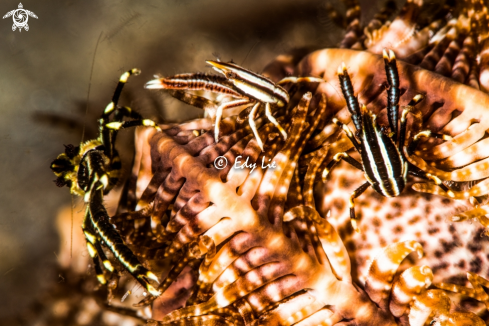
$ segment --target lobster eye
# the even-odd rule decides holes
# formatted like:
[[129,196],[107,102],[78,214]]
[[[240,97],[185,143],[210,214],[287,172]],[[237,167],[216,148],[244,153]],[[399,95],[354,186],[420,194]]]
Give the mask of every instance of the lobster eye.
[[229,71],[231,72],[226,72],[226,77],[229,79],[236,79],[237,75],[236,73]]

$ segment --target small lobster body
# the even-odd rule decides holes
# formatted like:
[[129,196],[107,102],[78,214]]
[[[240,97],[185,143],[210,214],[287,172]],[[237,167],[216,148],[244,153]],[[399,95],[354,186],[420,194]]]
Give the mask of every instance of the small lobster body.
[[366,110],[362,110],[362,129],[360,133],[361,142],[360,142],[362,161],[365,173],[365,177],[367,180],[378,193],[386,197],[394,197],[400,195],[405,187],[408,169],[408,163],[404,159],[401,154],[393,139],[382,130],[377,123],[375,115]]
[[[51,163],[51,168],[57,177],[55,181],[57,186],[68,186],[72,194],[82,196],[87,206],[82,226],[83,232],[87,241],[87,250],[93,261],[95,272],[100,283],[106,284],[107,280],[103,267],[110,273],[117,273],[115,268],[107,257],[103,248],[104,245],[109,249],[125,270],[131,274],[151,295],[158,296],[162,293],[152,285],[151,281],[158,284],[158,277],[141,264],[137,257],[125,243],[121,235],[110,222],[110,218],[104,204],[104,196],[116,185],[119,180],[121,168],[121,162],[115,146],[116,137],[119,130],[137,126],[146,126],[153,127],[158,131],[162,131],[153,120],[143,119],[141,115],[127,107],[118,107],[118,101],[123,88],[129,77],[140,73],[139,69],[132,69],[121,75],[112,99],[103,112],[99,121],[99,134],[98,138],[83,142],[79,146],[67,145],[64,152]],[[125,122],[124,117],[133,119]]]
[[213,69],[222,74],[232,83],[243,96],[246,96],[260,102],[266,103],[280,107],[286,106],[289,101],[289,95],[285,89],[263,76],[252,72],[233,63],[226,63],[219,61],[208,60],[207,63],[212,65]]
[[347,69],[344,64],[338,68],[338,75],[341,89],[356,130],[356,135],[344,124],[334,117],[333,122],[342,128],[362,158],[361,164],[345,152],[337,153],[323,171],[323,181],[326,181],[327,176],[331,170],[340,160],[344,160],[358,169],[363,171],[367,181],[355,190],[350,197],[350,217],[353,228],[358,231],[358,223],[354,208],[354,200],[357,198],[371,186],[378,193],[386,197],[395,197],[400,195],[406,186],[407,174],[409,173],[426,180],[432,180],[444,190],[449,191],[439,179],[409,164],[405,156],[412,153],[419,139],[418,135],[422,136],[433,133],[427,131],[421,132],[412,138],[409,146],[405,146],[406,134],[406,116],[410,111],[414,119],[418,119],[418,124],[421,125],[421,113],[413,107],[423,99],[423,95],[419,94],[415,96],[404,109],[400,121],[400,130],[398,127],[399,91],[399,80],[395,58],[395,54],[391,51],[383,51],[388,86],[387,111],[389,121],[390,133],[385,132],[385,127],[380,127],[377,121],[377,116],[368,110],[365,105],[360,105],[354,91]]
[[[179,92],[173,92],[172,96],[186,103],[194,105],[199,102],[198,107],[209,109],[208,114],[215,119],[214,134],[215,142],[219,143],[219,135],[220,123],[224,111],[233,108],[250,109],[248,116],[248,120],[259,147],[263,150],[264,146],[255,123],[255,117],[260,107],[264,107],[266,119],[275,126],[285,139],[287,139],[287,133],[272,114],[272,110],[287,107],[290,97],[288,93],[280,84],[310,82],[319,83],[324,81],[320,78],[308,77],[287,77],[276,83],[266,77],[251,71],[231,62],[226,63],[219,60],[209,60],[205,62],[223,76],[204,74],[181,74],[169,77],[158,78],[147,83],[145,88],[152,89],[158,89],[179,90]],[[217,103],[199,95],[187,95],[184,91],[208,91],[221,95]]]

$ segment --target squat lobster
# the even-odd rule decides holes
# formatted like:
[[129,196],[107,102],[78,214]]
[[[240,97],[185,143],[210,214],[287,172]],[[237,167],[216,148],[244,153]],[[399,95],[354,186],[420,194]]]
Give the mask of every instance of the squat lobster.
[[265,105],[265,114],[268,120],[275,125],[285,140],[287,136],[286,132],[272,114],[272,108],[276,107],[281,108],[287,106],[290,98],[288,92],[279,85],[291,82],[297,83],[304,82],[323,82],[321,78],[307,77],[287,77],[276,83],[265,77],[231,62],[227,63],[209,60],[205,62],[225,77],[199,73],[181,74],[169,77],[165,77],[153,80],[146,84],[146,88],[153,89],[184,90],[184,92],[171,94],[178,99],[189,104],[195,104],[196,100],[208,102],[208,100],[198,96],[188,99],[185,92],[190,91],[208,91],[222,95],[215,113],[214,137],[217,144],[219,137],[219,131],[221,118],[224,110],[240,107],[244,109],[252,106],[248,119],[251,128],[256,138],[258,144],[263,151],[263,143],[258,133],[255,122],[255,116],[262,103]]
[[[350,197],[350,218],[353,228],[358,232],[358,224],[353,201],[362,194],[371,185],[375,191],[386,197],[395,197],[400,195],[405,187],[408,173],[427,180],[432,180],[447,193],[452,193],[442,182],[439,178],[420,169],[409,163],[403,150],[405,146],[407,114],[411,113],[419,127],[422,122],[421,112],[414,107],[424,98],[421,94],[415,96],[403,110],[400,123],[400,130],[398,134],[399,79],[394,52],[384,50],[383,54],[387,79],[389,85],[387,109],[391,133],[385,133],[384,127],[380,127],[376,121],[377,116],[368,110],[364,105],[360,106],[357,99],[354,95],[353,87],[345,65],[338,67],[338,75],[343,95],[347,103],[348,110],[351,114],[353,123],[356,129],[356,137],[347,126],[333,117],[333,122],[343,129],[355,148],[360,154],[362,158],[361,164],[345,152],[337,153],[323,171],[322,175],[324,183],[330,171],[342,159],[363,172],[367,181],[355,190]],[[432,135],[446,137],[426,131],[421,131],[413,137],[411,143],[406,149],[408,155],[412,154],[421,137],[426,137]]]

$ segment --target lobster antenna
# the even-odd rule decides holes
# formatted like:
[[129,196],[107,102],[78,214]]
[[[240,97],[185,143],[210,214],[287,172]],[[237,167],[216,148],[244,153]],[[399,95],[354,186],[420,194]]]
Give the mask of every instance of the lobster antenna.
[[[96,44],[92,60],[91,70],[90,72],[88,89],[87,96],[86,104],[86,108],[84,116],[82,132],[81,138],[81,142],[83,142],[85,133],[86,121],[87,116],[89,108],[89,100],[91,85],[92,78],[95,60],[98,47],[103,31],[102,31],[99,36],[97,41]],[[74,207],[74,201],[73,194],[71,194],[71,229],[70,252],[70,258],[72,258],[73,240],[73,231],[74,211],[73,213]]]
[[70,258],[72,258],[73,240],[73,233],[74,211],[74,196],[75,195],[71,194],[71,230],[70,250]]
[[261,41],[259,38],[257,42],[255,42],[255,43],[250,49],[246,55],[240,66],[244,66],[243,65],[245,62],[247,58],[254,48],[255,48],[257,44],[261,42]]
[[103,31],[102,31],[99,36],[97,41],[93,56],[89,81],[87,96],[86,104],[86,108],[82,132],[81,142],[83,142],[84,138],[85,130],[85,124],[88,111],[89,107],[89,98],[91,86],[91,84],[93,72],[95,60],[98,47]]

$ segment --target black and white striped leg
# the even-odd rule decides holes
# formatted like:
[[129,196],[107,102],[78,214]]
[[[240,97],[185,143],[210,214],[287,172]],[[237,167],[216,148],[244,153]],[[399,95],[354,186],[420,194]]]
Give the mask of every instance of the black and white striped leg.
[[[101,124],[101,136],[103,139],[103,143],[106,144],[104,151],[105,155],[112,158],[113,165],[111,168],[115,170],[120,170],[121,166],[119,157],[117,152],[115,148],[115,141],[118,131],[122,129],[139,126],[143,126],[154,127],[157,131],[161,131],[161,129],[153,120],[149,119],[141,119],[140,115],[126,107],[119,116],[119,121],[115,121],[104,124]],[[139,120],[121,121],[123,116],[135,117]],[[117,110],[117,114],[121,110]],[[124,113],[128,113],[127,115]]]
[[[116,138],[118,129],[105,127],[109,124],[110,115],[115,112],[115,116],[112,123],[121,123],[123,118],[126,117],[141,121],[145,121],[140,114],[132,110],[128,107],[118,107],[118,102],[124,86],[127,82],[130,76],[140,74],[140,69],[131,69],[121,75],[121,76],[115,90],[110,103],[106,107],[100,119],[101,139],[105,146],[104,152],[107,156],[112,158],[117,156],[117,153],[115,149],[115,138]],[[151,123],[147,122],[142,125],[148,125]],[[153,126],[157,125],[153,121]],[[145,120],[152,121],[147,119]]]
[[101,284],[105,285],[107,282],[107,280],[105,276],[99,260],[99,256],[97,251],[93,244],[87,241],[86,245],[89,253],[92,259],[94,265],[94,269],[96,274],[97,279]]
[[440,179],[436,176],[429,173],[425,173],[426,178],[433,181],[435,184],[439,186],[442,190],[446,192],[448,196],[453,198],[455,195],[452,190],[451,190],[444,184],[443,184],[441,179]]
[[427,138],[431,136],[435,138],[437,138],[445,140],[451,140],[452,138],[451,136],[443,134],[437,133],[433,133],[433,132],[429,130],[425,130],[418,133],[414,136],[412,141],[407,150],[410,156],[413,153],[422,137],[426,137]]
[[339,79],[342,92],[347,104],[348,109],[352,117],[353,122],[356,130],[362,130],[362,121],[361,112],[358,100],[356,96],[354,96],[354,92],[352,84],[346,67],[344,63],[342,63],[337,72]]
[[158,283],[158,278],[143,266],[132,252],[124,243],[120,235],[109,222],[109,217],[103,203],[103,190],[100,182],[96,182],[90,194],[90,200],[88,204],[88,212],[93,226],[102,240],[112,252],[114,255],[124,266],[149,293],[155,296],[160,295],[160,292],[150,284],[149,280],[152,280]]
[[350,199],[350,220],[353,228],[356,232],[360,232],[359,228],[358,227],[358,220],[355,213],[354,202],[355,199],[359,197],[362,193],[366,191],[368,187],[370,187],[371,184],[367,181],[358,188],[351,194]]
[[398,134],[398,127],[399,101],[400,92],[399,87],[399,77],[397,68],[395,55],[393,51],[383,49],[383,56],[385,65],[385,69],[388,83],[389,84],[387,109],[388,113],[388,119],[391,130],[393,134],[392,138],[395,143],[397,142]]
[[344,124],[337,119],[333,117],[332,122],[334,123],[344,130],[345,133],[352,143],[357,151],[360,153],[362,152],[361,146],[360,145],[354,135],[346,124]]
[[[101,117],[100,123],[102,126],[109,122],[109,116],[115,111],[122,111],[115,113],[119,115],[116,120],[120,122],[123,116],[131,116],[132,110],[128,108],[118,108],[117,105],[124,86],[128,80],[131,75],[140,75],[140,69],[132,69],[122,74],[117,85],[115,90],[111,101],[106,107]],[[139,115],[139,119],[141,118]]]
[[94,244],[95,248],[99,254],[99,256],[101,260],[103,265],[108,271],[113,272],[114,272],[114,268],[111,262],[109,261],[102,248],[101,243],[100,241],[96,241]]
[[362,164],[357,161],[348,154],[348,153],[344,152],[340,152],[340,153],[335,154],[332,161],[328,164],[324,170],[323,169],[322,178],[323,182],[326,182],[327,177],[329,173],[342,159],[359,170],[364,171]]
[[[106,172],[105,167],[105,161],[103,156],[100,151],[90,151],[86,156],[84,160],[86,163],[86,168],[84,164],[80,164],[78,175],[78,182],[83,188],[85,192],[84,200],[87,204],[90,201],[91,193],[94,189],[95,184],[104,191],[107,189],[110,189],[110,181],[109,177]],[[85,174],[89,173],[89,175]]]
[[131,108],[125,106],[123,107],[119,107],[115,110],[115,114],[114,121],[122,121],[123,118],[126,117],[138,120],[142,120],[144,118],[137,112],[132,110]]
[[100,263],[99,256],[103,262],[104,266],[112,273],[114,269],[112,265],[107,259],[100,245],[97,235],[89,225],[90,224],[90,219],[88,209],[82,225],[82,227],[85,237],[87,241],[86,243],[89,254],[93,260],[95,272],[98,280],[101,284],[106,284],[107,281]]
[[409,165],[409,170],[408,172],[409,174],[414,176],[425,180],[429,180],[426,176],[426,172],[425,172],[417,167],[413,165]]
[[436,176],[426,172],[414,166],[410,166],[409,174],[413,175],[420,178],[428,181],[432,181],[448,194],[448,196],[452,197],[456,196],[455,195],[452,190],[451,190],[444,184],[443,184],[442,180],[437,177]]

